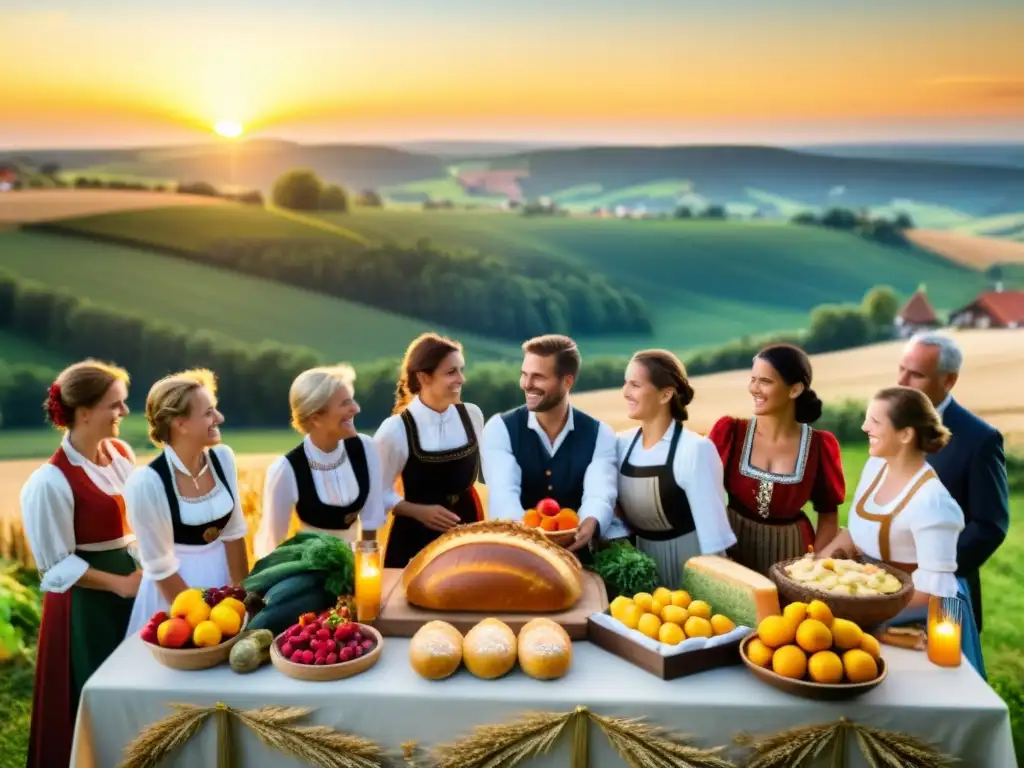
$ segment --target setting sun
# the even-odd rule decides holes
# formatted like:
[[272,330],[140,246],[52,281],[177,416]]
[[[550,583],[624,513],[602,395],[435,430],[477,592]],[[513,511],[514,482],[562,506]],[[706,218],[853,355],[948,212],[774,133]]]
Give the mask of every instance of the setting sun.
[[215,133],[226,138],[236,138],[242,134],[243,130],[242,126],[237,122],[229,120],[219,120],[214,126]]

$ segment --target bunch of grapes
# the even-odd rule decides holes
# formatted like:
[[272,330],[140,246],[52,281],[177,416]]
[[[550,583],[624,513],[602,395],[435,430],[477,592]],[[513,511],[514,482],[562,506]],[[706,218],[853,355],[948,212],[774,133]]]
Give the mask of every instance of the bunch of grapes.
[[246,597],[246,591],[242,587],[228,586],[223,586],[218,588],[208,588],[203,591],[203,596],[204,600],[209,606],[213,607],[228,597],[232,597],[240,601],[244,601]]

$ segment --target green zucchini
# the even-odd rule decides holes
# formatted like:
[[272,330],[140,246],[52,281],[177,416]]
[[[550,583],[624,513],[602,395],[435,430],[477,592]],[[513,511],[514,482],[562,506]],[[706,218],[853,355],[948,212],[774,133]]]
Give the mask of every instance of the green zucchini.
[[294,546],[290,547],[279,547],[255,562],[249,575],[257,574],[277,565],[287,562],[293,562],[299,560],[303,557],[303,548],[299,546]]
[[305,591],[314,589],[323,590],[325,586],[326,573],[321,571],[304,572],[284,579],[278,582],[266,592],[263,598],[265,605],[272,605],[277,601],[285,601]]
[[267,606],[248,623],[247,628],[252,630],[265,629],[270,630],[275,637],[292,625],[296,623],[303,614],[312,612],[318,614],[336,603],[336,598],[322,589],[313,589],[304,592],[288,600],[283,600]]
[[255,574],[250,574],[241,584],[246,591],[253,591],[265,595],[267,591],[280,581],[295,575],[309,572],[313,570],[302,560],[296,560],[275,565]]

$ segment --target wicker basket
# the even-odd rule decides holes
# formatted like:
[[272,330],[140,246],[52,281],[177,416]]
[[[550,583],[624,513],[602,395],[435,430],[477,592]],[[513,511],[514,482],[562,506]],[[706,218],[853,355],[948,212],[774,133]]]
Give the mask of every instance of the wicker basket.
[[863,629],[868,631],[893,618],[905,608],[913,597],[914,589],[911,577],[903,571],[883,563],[875,563],[878,567],[887,571],[900,580],[902,587],[898,592],[889,595],[845,596],[820,591],[793,580],[785,572],[784,568],[804,558],[800,557],[776,563],[769,570],[768,576],[775,583],[783,605],[793,602],[809,602],[817,600],[828,605],[834,617],[853,621]]
[[228,661],[231,649],[245,633],[249,618],[247,614],[238,633],[214,646],[197,648],[174,648],[164,647],[147,642],[139,638],[140,642],[147,646],[157,661],[167,667],[184,671],[196,671],[212,668]]

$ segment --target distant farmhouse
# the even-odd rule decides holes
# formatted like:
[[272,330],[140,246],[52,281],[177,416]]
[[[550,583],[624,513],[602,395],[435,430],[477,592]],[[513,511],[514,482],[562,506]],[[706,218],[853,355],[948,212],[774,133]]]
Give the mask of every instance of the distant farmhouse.
[[12,167],[4,165],[0,165],[0,192],[5,192],[12,191],[15,187],[19,179],[16,169]]
[[931,304],[923,288],[918,289],[902,307],[895,318],[894,329],[898,338],[906,338],[917,332],[936,329],[946,325],[952,328],[1003,328],[1007,329],[1024,328],[1024,290],[1004,290],[1002,283],[998,281],[993,289],[981,293],[970,303],[950,313],[948,323],[942,323]]

